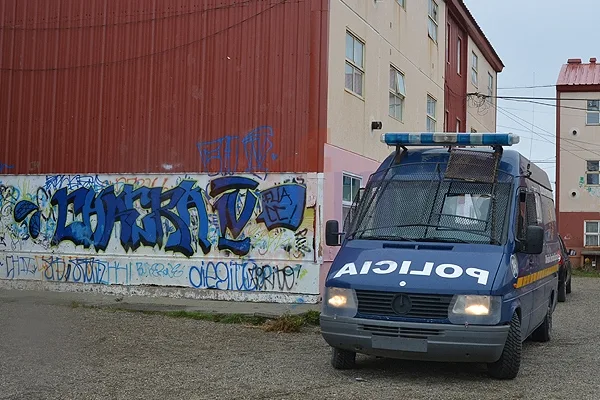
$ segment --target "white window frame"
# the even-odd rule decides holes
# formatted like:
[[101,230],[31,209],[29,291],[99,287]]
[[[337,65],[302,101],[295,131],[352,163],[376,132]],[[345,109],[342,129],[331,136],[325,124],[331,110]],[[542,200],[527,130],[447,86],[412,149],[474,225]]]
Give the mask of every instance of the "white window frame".
[[[600,246],[600,221],[598,220],[585,220],[584,223],[584,244],[583,242],[584,247],[596,247]],[[599,229],[596,230],[599,232],[588,232],[587,229],[587,223],[597,223]],[[587,244],[587,237],[590,236],[596,237],[596,239],[598,244],[595,245]]]
[[[585,181],[585,185],[588,186],[600,186],[600,160],[586,160],[586,170],[585,174],[586,176]],[[588,176],[590,175],[594,175],[598,176],[598,183],[588,183]],[[589,167],[589,163],[597,163],[597,170],[590,170]]]
[[[364,98],[364,86],[365,64],[365,50],[366,46],[364,41],[354,34],[348,30],[346,30],[346,42],[349,36],[353,42],[353,52],[352,59],[349,59],[345,53],[345,60],[344,81],[345,90],[361,98]],[[362,47],[362,58],[360,61],[360,65],[357,64],[357,60],[354,59],[354,47],[358,42]],[[354,83],[354,78],[356,71],[360,71],[361,81],[361,93],[359,93],[355,90]],[[350,67],[352,70],[352,86],[350,89],[347,85],[346,78],[346,67]]]
[[[406,81],[404,73],[394,66],[390,64],[390,81],[388,106],[388,115],[393,118],[401,122],[403,122],[404,107],[406,98]],[[392,108],[391,99],[394,98],[400,101],[400,105],[399,109],[401,114],[399,116],[392,114],[391,106]],[[393,80],[394,87],[392,87],[392,74],[395,74],[394,81]],[[400,77],[402,80],[402,87],[399,86],[400,80],[399,82]]]
[[344,199],[344,178],[347,177],[351,179],[351,196],[352,194],[353,185],[354,181],[358,181],[358,188],[357,193],[362,186],[362,176],[347,172],[342,172],[342,184],[341,197],[342,201],[341,208],[341,222],[343,227],[345,222],[346,218],[344,214],[344,209],[350,209],[354,200],[353,196],[349,201]]
[[478,85],[478,57],[477,55],[473,50],[471,60],[472,58],[471,65],[471,81],[476,88]]
[[493,102],[494,90],[494,79],[493,75],[489,72],[488,73],[488,86],[487,88],[490,102]]
[[429,0],[428,5],[428,37],[432,40],[437,44],[438,40],[437,41],[438,35],[438,28],[439,20],[438,22],[439,12],[439,7],[438,3],[434,0]]
[[[434,132],[436,131],[437,121],[436,117],[437,109],[437,99],[432,96],[429,94],[427,94],[426,112],[427,116],[426,123],[426,131],[430,132]],[[434,107],[433,114],[429,114],[429,107],[430,99],[432,103],[433,101]],[[433,130],[429,130],[428,126],[430,121],[433,125]]]
[[[586,125],[591,126],[595,126],[600,125],[600,100],[598,99],[590,99],[586,100]],[[590,115],[596,115],[597,117],[598,122],[596,123],[590,123],[589,120]],[[590,102],[591,103],[595,103],[596,105],[595,106],[591,106]]]
[[397,4],[399,4],[402,8],[406,9],[406,0],[396,0]]

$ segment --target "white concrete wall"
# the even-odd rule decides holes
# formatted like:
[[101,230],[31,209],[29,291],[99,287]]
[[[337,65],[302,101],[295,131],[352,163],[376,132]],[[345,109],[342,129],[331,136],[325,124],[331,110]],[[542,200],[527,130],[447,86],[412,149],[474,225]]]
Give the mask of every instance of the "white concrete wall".
[[[560,108],[560,165],[559,174],[560,184],[559,203],[561,212],[598,212],[600,208],[600,185],[588,185],[586,181],[586,160],[600,160],[600,125],[586,125],[586,116],[587,100],[600,99],[600,92],[592,92],[588,93],[561,93],[560,98],[580,99],[580,101],[562,100],[561,106],[568,106],[573,108]],[[573,130],[577,131],[576,135],[572,134]]]
[[37,281],[99,287],[132,286],[157,285],[161,287],[182,288],[195,291],[190,297],[255,301],[315,302],[318,297],[319,266],[323,259],[318,253],[322,199],[322,174],[288,174],[223,176],[162,174],[154,175],[66,175],[46,176],[0,175],[0,281]]
[[[471,93],[478,92],[482,94],[488,95],[488,74],[491,74],[493,79],[492,92],[492,96],[497,96],[497,74],[485,58],[470,36],[468,37],[467,65],[467,93]],[[477,104],[472,100],[467,102],[467,120],[466,131],[470,133],[473,128],[478,132],[496,132],[496,124],[497,110],[496,112],[497,99],[494,98],[484,104]],[[472,82],[472,56],[474,52],[478,56],[477,76],[477,86]]]
[[[428,38],[428,0],[407,0],[405,10],[394,0],[377,1],[351,0],[331,0],[328,93],[328,143],[374,160],[383,160],[391,150],[380,142],[380,133],[392,131],[424,131],[426,126],[427,93],[437,99],[437,130],[442,130],[444,117],[444,98],[445,38],[445,2],[438,0],[438,33],[437,44]],[[347,29],[365,42],[365,62],[364,96],[360,98],[345,90],[344,70],[345,66],[345,41]],[[406,96],[403,122],[389,116],[389,75],[390,63],[405,74]],[[371,131],[372,120],[383,121],[382,131]]]

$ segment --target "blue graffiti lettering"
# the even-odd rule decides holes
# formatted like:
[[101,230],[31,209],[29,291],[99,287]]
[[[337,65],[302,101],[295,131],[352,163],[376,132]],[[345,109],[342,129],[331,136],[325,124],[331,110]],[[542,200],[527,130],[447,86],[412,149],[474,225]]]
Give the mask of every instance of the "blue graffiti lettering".
[[65,187],[69,190],[74,190],[81,187],[91,189],[98,192],[111,184],[107,181],[101,181],[97,175],[48,175],[44,185],[44,189],[53,191]]
[[234,290],[251,291],[255,290],[250,274],[245,263],[230,261],[229,264],[222,262],[206,262],[202,261],[200,266],[191,266],[188,273],[190,285],[195,288],[200,288],[224,290]]
[[303,220],[304,215],[306,191],[306,187],[295,184],[283,184],[265,190],[261,192],[263,209],[262,213],[258,216],[257,221],[265,223],[266,227],[270,230],[280,227],[292,230],[297,230]]
[[14,165],[10,165],[3,163],[0,162],[0,172],[10,169],[14,169]]
[[[239,256],[247,255],[252,248],[251,235],[247,230],[248,224],[256,215],[256,223],[263,223],[268,230],[282,228],[296,231],[302,224],[306,205],[306,186],[296,183],[284,183],[258,191],[258,181],[247,177],[227,176],[214,179],[209,183],[208,194],[193,180],[180,180],[174,188],[136,186],[132,184],[114,183],[97,192],[89,187],[80,187],[73,190],[63,187],[53,192],[39,187],[35,196],[29,195],[23,200],[13,203],[12,212],[22,240],[42,238],[37,241],[51,247],[67,241],[86,249],[93,248],[96,252],[106,251],[113,237],[117,238],[126,252],[135,251],[144,246],[182,254],[188,257],[199,251],[208,254],[214,244],[220,251],[228,251]],[[206,207],[213,202],[210,214]]]
[[[223,175],[230,175],[236,172],[242,172],[251,173],[264,180],[268,171],[267,160],[277,160],[277,155],[271,152],[273,147],[273,143],[271,139],[274,136],[272,127],[268,126],[261,126],[246,133],[240,141],[238,135],[228,135],[216,140],[197,143],[197,147],[200,154],[202,169],[203,172],[207,172],[210,176]],[[242,171],[238,171],[239,161],[242,153],[244,157],[245,165]],[[259,172],[264,174],[257,175]]]
[[[256,195],[249,190],[257,189],[258,183],[252,179],[241,177],[223,177],[212,180],[210,194],[212,198],[221,195],[216,201],[214,207],[216,208],[218,216],[220,222],[221,234],[218,245],[219,250],[229,250],[238,255],[243,255],[248,253],[250,249],[250,238],[246,238],[242,240],[237,239],[253,215],[257,202]],[[245,196],[242,211],[238,214],[237,206],[240,195],[240,190],[248,189]],[[231,232],[233,239],[226,238],[227,229]]]
[[[176,187],[163,193],[162,188],[148,188],[144,187],[134,190],[132,184],[125,184],[120,194],[116,195],[113,186],[105,188],[98,194],[88,188],[80,188],[68,193],[66,188],[62,188],[55,192],[51,200],[51,205],[58,208],[56,226],[51,245],[57,245],[63,241],[70,241],[85,248],[94,246],[96,250],[106,250],[114,225],[118,220],[121,224],[121,244],[125,250],[136,250],[142,245],[162,248],[166,234],[163,229],[162,218],[166,219],[175,227],[168,235],[164,249],[168,251],[179,252],[189,257],[194,253],[190,228],[190,210],[195,209],[200,221],[196,242],[206,254],[210,249],[211,245],[208,239],[208,219],[204,197],[199,189],[194,187],[194,181],[183,181]],[[30,213],[34,212],[29,221],[29,231],[33,238],[39,233],[40,211],[37,205],[29,201],[24,200],[17,203],[14,212],[15,221],[22,222]],[[149,212],[141,218],[141,227],[136,223],[140,214],[133,205],[137,202]],[[67,223],[71,204],[73,209],[73,222]],[[97,219],[93,230],[91,221],[93,215]]]
[[6,278],[13,279],[17,276],[28,275],[35,275],[37,271],[37,265],[36,261],[34,257],[14,256],[6,256]]

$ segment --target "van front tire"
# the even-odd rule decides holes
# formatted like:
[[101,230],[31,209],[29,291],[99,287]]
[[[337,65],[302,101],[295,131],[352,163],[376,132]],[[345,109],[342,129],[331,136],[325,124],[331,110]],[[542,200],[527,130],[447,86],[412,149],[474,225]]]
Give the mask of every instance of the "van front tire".
[[351,369],[355,367],[356,352],[353,352],[337,348],[333,348],[331,362],[332,366],[336,369]]
[[493,363],[488,363],[488,372],[491,377],[502,380],[513,379],[517,376],[520,368],[522,348],[521,334],[520,319],[515,311],[510,324],[510,327],[504,348],[501,356],[499,360]]

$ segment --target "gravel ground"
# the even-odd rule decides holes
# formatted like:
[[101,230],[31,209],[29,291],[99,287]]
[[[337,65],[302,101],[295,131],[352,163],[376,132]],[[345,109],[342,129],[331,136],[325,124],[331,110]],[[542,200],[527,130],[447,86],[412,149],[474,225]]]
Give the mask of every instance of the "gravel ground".
[[27,303],[5,300],[0,306],[0,399],[302,399],[325,398],[358,399],[376,398],[381,399],[600,399],[600,278],[574,278],[573,291],[566,303],[559,303],[554,318],[554,336],[547,344],[526,342],[520,376],[512,381],[497,381],[488,379],[484,365],[421,363],[358,357],[358,370],[340,372],[332,369],[329,364],[330,350],[316,329],[297,334],[266,333],[254,328],[124,312]]

